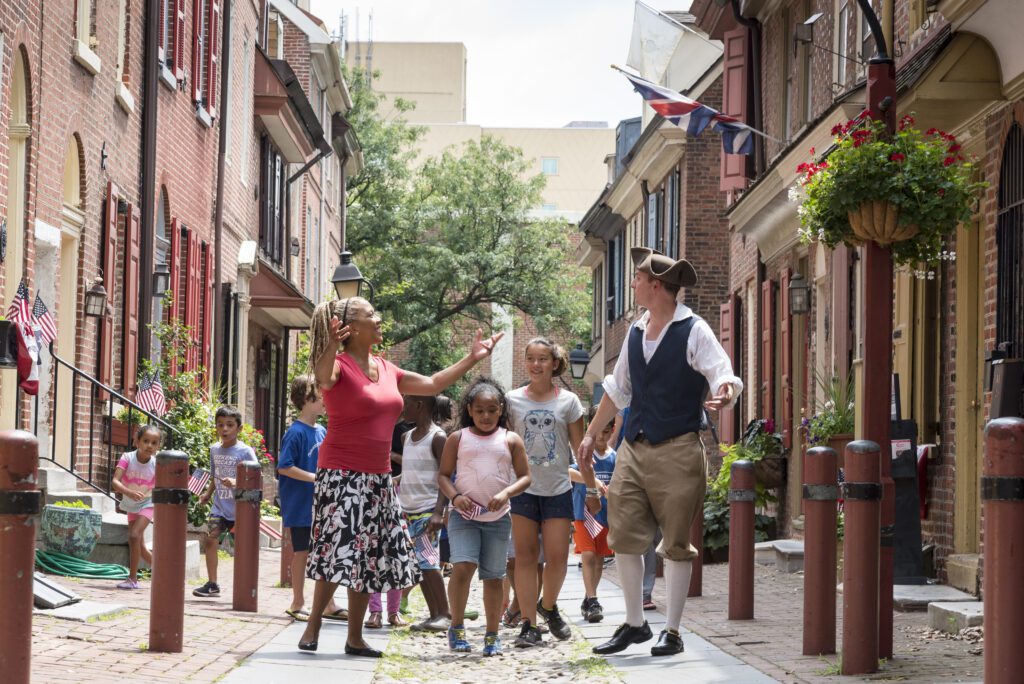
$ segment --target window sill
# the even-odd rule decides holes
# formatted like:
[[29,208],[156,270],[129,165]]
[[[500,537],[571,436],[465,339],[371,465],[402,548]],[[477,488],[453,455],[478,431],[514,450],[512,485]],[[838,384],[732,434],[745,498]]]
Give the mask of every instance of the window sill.
[[134,110],[134,99],[129,90],[123,83],[118,83],[115,90],[115,98],[117,102],[125,112],[127,114],[131,114]]
[[204,126],[208,128],[212,128],[213,123],[212,119],[206,109],[200,106],[196,111],[196,117]]
[[74,39],[72,45],[72,53],[73,59],[85,69],[89,73],[94,76],[100,73],[102,64],[98,55],[85,43],[80,40]]
[[178,82],[173,73],[166,65],[160,65],[159,81],[170,90],[175,91],[178,89]]

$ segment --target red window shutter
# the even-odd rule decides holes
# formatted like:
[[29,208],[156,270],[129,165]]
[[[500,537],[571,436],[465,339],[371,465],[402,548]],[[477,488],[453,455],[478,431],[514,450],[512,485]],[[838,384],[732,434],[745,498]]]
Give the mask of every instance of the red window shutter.
[[[184,323],[191,328],[193,339],[199,334],[199,307],[200,301],[199,290],[201,286],[201,274],[199,260],[199,241],[195,230],[187,229],[186,265],[186,286]],[[186,360],[186,368],[190,371],[196,368],[199,360],[198,345],[191,345],[187,351]]]
[[168,322],[177,318],[182,305],[182,295],[180,265],[181,239],[181,226],[178,219],[172,217],[171,224],[170,247],[168,255],[168,265],[170,273],[170,288],[173,300],[172,305],[167,313]]
[[208,377],[212,371],[210,364],[212,345],[211,333],[212,329],[213,311],[213,255],[210,243],[203,242],[204,277],[201,282],[203,287],[203,300],[201,330],[202,334],[201,357],[200,362]]
[[158,59],[162,65],[165,61],[165,47],[166,21],[164,0],[158,0],[159,9],[158,38]]
[[762,283],[761,294],[761,362],[760,374],[762,418],[774,420],[774,303],[773,299],[774,281],[767,280]]
[[[748,48],[747,29],[743,26],[724,33],[723,97],[722,112],[743,121],[747,121],[747,62]],[[744,188],[746,184],[746,156],[729,154],[722,151],[720,156],[721,162],[720,190],[724,191]]]
[[220,9],[218,0],[209,0],[209,11],[208,32],[209,48],[207,58],[207,68],[206,91],[207,111],[212,119],[216,116],[216,79],[218,62]]
[[129,205],[126,226],[126,243],[124,253],[124,275],[125,287],[124,294],[122,368],[122,387],[127,395],[133,398],[137,380],[138,359],[140,266],[141,252],[140,248],[141,232],[140,226],[141,214],[137,207]]
[[783,445],[786,449],[792,446],[792,419],[793,403],[792,380],[792,338],[791,334],[792,318],[790,314],[789,297],[789,287],[792,270],[787,268],[782,271],[780,282],[781,349],[782,397],[782,429]]
[[[738,347],[738,343],[736,327],[737,299],[736,295],[730,295],[727,301],[720,306],[720,340],[723,347],[730,360],[735,372]],[[737,429],[736,422],[737,412],[735,408],[725,409],[719,412],[719,437],[722,443],[731,444],[736,441]],[[718,388],[711,388],[712,393]]]
[[174,58],[175,62],[174,67],[175,77],[179,82],[184,78],[185,28],[185,4],[186,0],[173,0],[176,19],[174,25]]
[[202,99],[202,85],[200,77],[203,55],[203,21],[202,0],[193,0],[193,26],[191,88],[193,95],[193,102],[200,102]]
[[[112,182],[108,182],[107,198],[105,210],[103,238],[103,284],[108,296],[108,311],[110,310],[109,303],[115,290],[116,263],[118,188]],[[105,314],[100,320],[101,327],[98,378],[101,383],[110,386],[113,378],[114,336],[114,321],[112,315]],[[107,393],[100,391],[99,399],[107,399]]]

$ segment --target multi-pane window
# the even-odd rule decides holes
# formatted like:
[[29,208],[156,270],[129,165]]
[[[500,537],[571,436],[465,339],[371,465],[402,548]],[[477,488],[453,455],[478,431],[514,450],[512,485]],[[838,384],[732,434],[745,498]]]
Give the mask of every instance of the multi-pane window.
[[603,265],[598,265],[592,272],[592,293],[593,297],[592,314],[592,343],[599,341],[602,337],[603,332],[604,270]]
[[558,175],[558,166],[559,162],[558,158],[542,158],[541,162],[542,172],[545,175]]
[[195,5],[197,11],[193,18],[193,49],[192,80],[193,98],[199,108],[211,118],[215,117],[215,94],[218,57],[218,45],[220,25],[220,17],[219,0],[199,0]]
[[619,233],[616,237],[608,242],[607,260],[607,294],[606,298],[607,310],[607,318],[609,323],[616,320],[624,314],[624,282],[623,263],[625,250],[623,233]]
[[285,251],[284,246],[284,205],[286,174],[286,165],[280,154],[272,144],[268,136],[264,135],[261,139],[260,190],[260,223],[259,244],[261,252],[266,259],[279,268],[282,266]]
[[665,254],[674,259],[678,259],[679,251],[680,229],[680,214],[679,210],[680,198],[680,189],[681,177],[680,172],[677,168],[670,176],[667,185],[666,218],[666,236]]
[[848,36],[852,11],[851,0],[839,0],[839,8],[837,14],[836,45],[837,59],[836,82],[845,90],[847,75],[847,65],[849,53],[849,43]]
[[996,238],[998,256],[997,275],[997,300],[996,349],[1011,358],[1024,358],[1024,132],[1016,122],[1010,130],[1005,143],[998,192],[998,208]]

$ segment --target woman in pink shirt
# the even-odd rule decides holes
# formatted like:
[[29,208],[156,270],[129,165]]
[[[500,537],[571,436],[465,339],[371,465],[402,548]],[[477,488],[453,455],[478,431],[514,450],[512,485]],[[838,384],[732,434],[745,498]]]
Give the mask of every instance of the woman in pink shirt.
[[339,584],[347,587],[349,619],[345,654],[380,658],[381,652],[368,646],[362,638],[363,619],[371,593],[413,586],[421,579],[412,546],[402,526],[402,516],[391,480],[390,450],[392,429],[403,408],[403,395],[428,396],[441,393],[492,351],[502,332],[483,340],[479,329],[470,352],[457,363],[428,377],[405,371],[371,352],[382,341],[381,320],[368,300],[356,297],[320,304],[314,312],[310,332],[310,363],[323,394],[328,420],[327,436],[320,447],[314,494],[314,515],[307,576],[316,581],[310,619],[298,646],[304,651],[316,651],[323,612]]

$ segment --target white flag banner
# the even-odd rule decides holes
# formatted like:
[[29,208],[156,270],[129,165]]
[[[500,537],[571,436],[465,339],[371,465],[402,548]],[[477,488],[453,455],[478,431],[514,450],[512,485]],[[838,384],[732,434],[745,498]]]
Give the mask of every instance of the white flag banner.
[[651,82],[660,83],[676,49],[683,35],[684,27],[669,17],[637,0],[635,4],[634,20],[627,65],[639,71],[642,77]]

